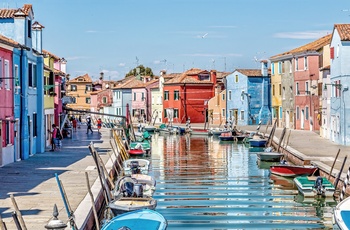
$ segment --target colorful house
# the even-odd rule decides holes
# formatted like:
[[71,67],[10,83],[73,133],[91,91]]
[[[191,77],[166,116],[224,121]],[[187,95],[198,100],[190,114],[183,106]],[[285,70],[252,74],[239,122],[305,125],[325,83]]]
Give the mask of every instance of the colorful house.
[[[14,78],[19,75],[13,76],[15,67],[18,75],[18,64],[14,64],[13,50],[20,47],[18,43],[10,39],[0,35],[0,97],[2,102],[0,104],[0,142],[1,140],[0,149],[0,166],[2,166],[13,162],[19,158],[19,156],[15,156],[15,132],[14,132],[16,120],[14,114],[14,90],[15,92],[14,83]],[[18,126],[15,128],[18,129]]]
[[208,122],[208,102],[215,94],[215,89],[217,80],[215,70],[210,71],[193,68],[178,76],[165,82],[164,81],[163,104],[163,123],[169,123],[167,111],[171,110],[173,114],[173,123],[185,123],[189,117],[192,123],[204,123]]
[[348,128],[350,125],[350,94],[349,90],[350,82],[350,48],[349,44],[350,40],[350,24],[335,24],[333,30],[330,46],[331,70],[330,83],[324,84],[324,89],[331,91],[331,98],[330,102],[331,106],[330,111],[330,136],[332,141],[339,144],[346,145],[350,145],[350,129]]
[[18,51],[14,52],[14,60],[20,60],[19,73],[21,73],[19,82],[18,95],[15,94],[15,104],[20,101],[20,109],[15,109],[15,119],[18,119],[20,129],[15,132],[19,132],[20,138],[19,137],[21,147],[20,154],[20,159],[26,159],[31,155],[37,153],[44,152],[45,144],[42,140],[45,138],[43,106],[44,104],[44,94],[43,71],[44,67],[42,53],[42,30],[44,27],[37,22],[33,23],[34,13],[31,4],[25,4],[22,8],[16,9],[0,9],[0,30],[3,35],[19,43],[20,47]]
[[227,87],[226,91],[229,95],[227,101],[227,119],[230,119],[238,126],[257,124],[261,121],[262,124],[271,124],[271,113],[270,82],[270,77],[268,73],[267,61],[262,61],[262,66],[261,70],[257,69],[237,69],[231,74],[226,77],[227,81]]
[[87,74],[81,76],[79,76],[71,80],[68,80],[67,84],[66,95],[72,98],[72,103],[67,104],[67,107],[73,109],[77,110],[90,111],[90,107],[91,101],[90,93],[92,92],[92,81],[91,77]]
[[277,127],[282,127],[284,126],[282,121],[283,117],[282,104],[282,63],[283,62],[278,59],[275,60],[273,57],[269,60],[271,61],[271,90],[272,98],[271,96],[272,102],[271,100],[272,108],[272,121],[273,125],[276,121],[277,123]]

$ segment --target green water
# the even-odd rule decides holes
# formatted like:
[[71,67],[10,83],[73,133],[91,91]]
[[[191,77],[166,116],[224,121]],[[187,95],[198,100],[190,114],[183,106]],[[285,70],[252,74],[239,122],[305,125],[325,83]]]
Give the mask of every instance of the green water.
[[281,177],[270,175],[269,170],[270,163],[259,162],[256,153],[256,149],[249,151],[249,146],[232,142],[222,143],[213,137],[164,136],[154,135],[152,140],[151,173],[157,181],[156,191],[154,197],[158,202],[156,210],[165,216],[168,221],[168,230],[187,229],[214,229],[219,230],[230,229],[333,229],[332,218],[333,209],[337,203],[333,200],[322,200],[310,199],[306,200],[300,195],[292,180]]

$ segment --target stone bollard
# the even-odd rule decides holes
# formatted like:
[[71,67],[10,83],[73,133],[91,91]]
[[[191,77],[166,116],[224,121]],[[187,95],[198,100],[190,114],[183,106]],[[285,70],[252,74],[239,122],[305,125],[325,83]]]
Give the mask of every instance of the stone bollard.
[[45,227],[46,229],[57,230],[63,230],[68,226],[61,220],[60,220],[57,218],[59,214],[58,211],[56,204],[55,203],[53,210],[53,219],[49,221],[49,222]]

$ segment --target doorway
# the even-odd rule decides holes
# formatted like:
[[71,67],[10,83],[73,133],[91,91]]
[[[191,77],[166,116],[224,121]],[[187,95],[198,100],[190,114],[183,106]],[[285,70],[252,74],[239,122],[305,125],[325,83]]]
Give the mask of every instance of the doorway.
[[301,127],[300,127],[303,131],[304,127],[305,112],[303,108],[301,111]]

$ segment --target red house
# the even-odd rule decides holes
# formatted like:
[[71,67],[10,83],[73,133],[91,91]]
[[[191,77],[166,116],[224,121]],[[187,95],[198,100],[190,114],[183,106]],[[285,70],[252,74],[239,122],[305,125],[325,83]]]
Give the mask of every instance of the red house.
[[214,96],[216,83],[216,71],[214,70],[210,71],[193,68],[175,77],[168,81],[164,82],[163,95],[163,123],[168,123],[167,110],[169,109],[173,110],[173,123],[185,123],[189,117],[192,123],[202,123],[206,122],[208,110],[208,101]]

